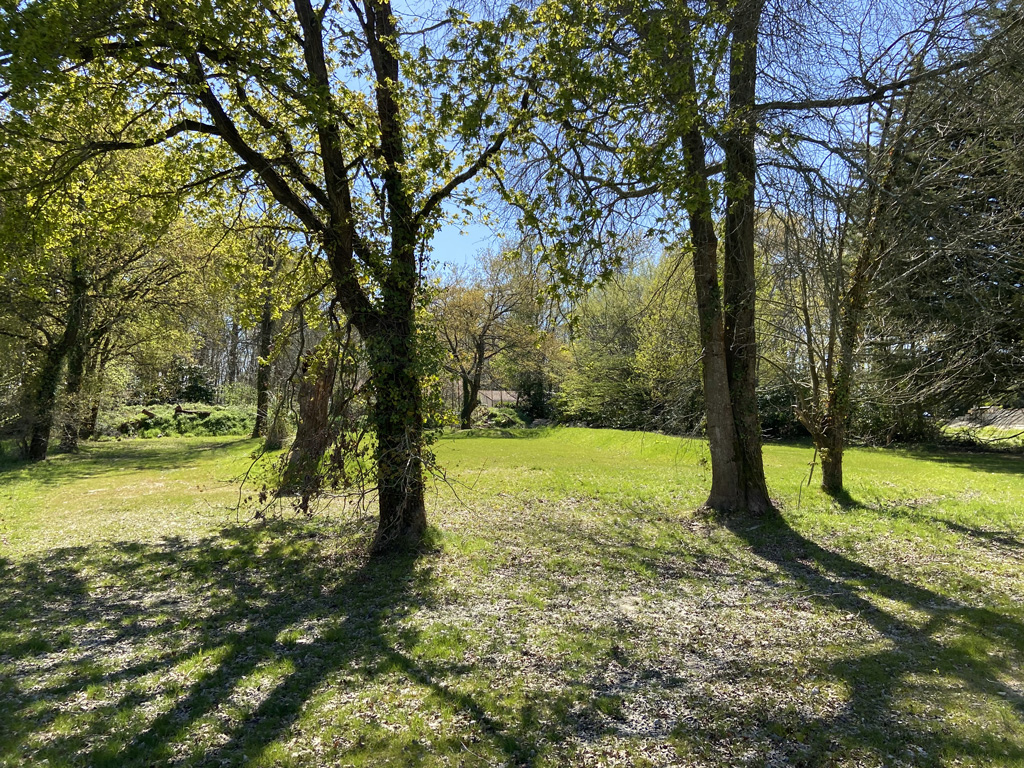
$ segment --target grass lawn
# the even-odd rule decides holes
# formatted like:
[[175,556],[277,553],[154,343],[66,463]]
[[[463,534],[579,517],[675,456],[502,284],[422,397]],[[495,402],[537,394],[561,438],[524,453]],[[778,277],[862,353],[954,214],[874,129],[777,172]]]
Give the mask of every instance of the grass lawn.
[[598,766],[1024,766],[1024,461],[1019,456],[854,450],[847,459],[850,497],[842,507],[806,484],[812,451],[804,446],[769,446],[764,453],[770,486],[783,514],[774,520],[719,520],[695,513],[709,482],[706,449],[700,441],[614,431],[551,429],[459,434],[442,439],[436,451],[449,476],[430,497],[431,547],[424,555],[371,562],[363,555],[374,521],[351,510],[254,525],[233,507],[255,442],[227,437],[110,442],[36,465],[0,466],[0,766]]
[[989,426],[947,426],[942,429],[944,435],[955,440],[960,440],[968,444],[975,443],[983,444],[995,449],[1018,450],[1024,447],[1024,429]]

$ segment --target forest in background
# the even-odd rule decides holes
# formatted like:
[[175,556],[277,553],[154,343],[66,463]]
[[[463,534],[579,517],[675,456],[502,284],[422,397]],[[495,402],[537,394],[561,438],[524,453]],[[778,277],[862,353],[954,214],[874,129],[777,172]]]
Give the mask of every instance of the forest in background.
[[[772,511],[760,450],[763,438],[810,436],[820,457],[824,489],[843,494],[843,450],[851,442],[935,441],[953,418],[988,406],[1022,407],[1022,272],[1021,11],[1014,3],[889,5],[822,9],[745,0],[725,6],[679,3],[588,4],[567,2],[404,11],[383,3],[171,6],[40,1],[5,7],[0,42],[3,154],[0,190],[0,422],[6,450],[36,461],[87,439],[244,431],[290,447],[270,494],[305,508],[319,495],[373,487],[380,505],[379,551],[418,540],[426,529],[422,487],[437,429],[546,421],[706,435],[714,471],[707,507],[752,516]],[[489,221],[503,237],[471,265],[452,266],[430,250],[433,233],[458,217]],[[515,408],[481,408],[496,391]]]

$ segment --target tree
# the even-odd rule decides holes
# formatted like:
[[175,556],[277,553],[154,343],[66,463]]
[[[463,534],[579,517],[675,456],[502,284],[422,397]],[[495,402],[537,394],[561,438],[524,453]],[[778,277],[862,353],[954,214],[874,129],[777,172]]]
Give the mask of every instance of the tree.
[[33,461],[47,458],[62,382],[66,410],[61,426],[61,446],[70,451],[77,447],[83,412],[81,400],[88,370],[110,355],[110,339],[146,305],[168,299],[168,290],[182,273],[188,230],[176,218],[177,202],[154,185],[164,172],[160,155],[145,151],[90,162],[50,187],[31,183],[36,146],[8,147],[8,183],[0,226],[9,255],[0,290],[0,334],[23,341],[32,354],[31,375],[24,385],[23,431],[26,456]]
[[677,434],[696,430],[701,420],[700,380],[696,373],[701,350],[695,331],[687,334],[686,329],[696,329],[692,290],[678,272],[687,270],[685,258],[670,249],[656,263],[646,260],[631,267],[589,293],[575,312],[572,336],[573,358],[562,379],[558,398],[562,417],[598,426],[638,429],[656,429]]
[[459,380],[462,393],[459,423],[461,429],[471,429],[473,412],[479,404],[479,394],[485,370],[489,362],[506,350],[515,338],[512,320],[520,307],[535,300],[537,288],[532,266],[525,257],[507,253],[482,253],[474,269],[454,268],[448,273],[434,300],[432,309],[440,337],[449,354],[444,369]]
[[[539,265],[535,265],[530,272],[534,285],[527,291],[531,298],[518,303],[505,324],[505,346],[491,361],[491,371],[503,388],[517,393],[517,407],[532,419],[549,419],[555,415],[553,403],[569,363],[565,314],[557,294],[541,277]],[[537,260],[534,253],[530,260]]]
[[[918,118],[910,94],[872,107],[866,121],[865,134],[846,147],[835,147],[836,152],[853,163],[829,177],[807,164],[791,166],[773,180],[780,195],[774,199],[781,210],[766,212],[761,218],[763,257],[774,278],[773,302],[786,308],[774,321],[773,333],[794,345],[802,364],[789,366],[797,385],[796,415],[808,431],[821,458],[822,489],[835,496],[843,493],[843,459],[855,403],[857,366],[865,329],[871,318],[871,300],[878,271],[894,256],[891,211],[898,198],[916,193],[921,180],[898,189],[894,182],[893,167],[906,152],[907,127]],[[776,367],[786,370],[785,362],[775,361]],[[789,350],[784,343],[781,350],[788,358]]]
[[1019,365],[1024,353],[1024,308],[1020,288],[1024,283],[1024,248],[1019,219],[1024,197],[1020,147],[1024,132],[1024,101],[1020,98],[1018,85],[1024,65],[1019,9],[1016,15],[999,15],[980,24],[975,43],[981,49],[991,38],[1003,42],[996,59],[951,74],[921,90],[920,118],[909,127],[908,143],[911,148],[894,167],[895,185],[915,185],[915,194],[898,198],[892,212],[895,258],[880,271],[879,318],[872,340],[872,363],[888,377],[899,378],[920,408],[938,417],[958,416],[976,405],[998,403],[1019,407],[1024,401]]
[[297,431],[284,462],[278,493],[298,492],[299,496],[298,508],[304,512],[308,511],[310,500],[320,488],[322,476],[320,464],[335,438],[339,424],[331,418],[331,408],[338,371],[339,359],[347,363],[352,358],[337,354],[337,334],[328,334],[318,346],[302,355],[300,364],[298,389],[296,395],[298,410]]
[[[607,241],[624,227],[647,228],[667,238],[685,238],[692,256],[701,344],[706,423],[712,461],[712,484],[706,506],[722,511],[760,514],[772,511],[761,456],[761,430],[757,403],[756,266],[755,244],[759,159],[780,154],[796,134],[821,145],[839,110],[857,109],[906,90],[915,84],[985,59],[991,46],[944,61],[927,61],[924,69],[898,78],[885,71],[895,52],[944,39],[962,30],[971,10],[939,3],[908,20],[886,6],[843,10],[860,21],[848,31],[829,22],[830,37],[787,37],[798,15],[802,30],[813,30],[821,7],[772,5],[756,0],[719,5],[639,1],[627,3],[552,2],[544,7],[549,23],[571,28],[544,48],[542,69],[552,102],[539,160],[554,167],[533,176],[535,188],[542,186],[544,205],[527,206],[527,224],[547,230],[555,241],[554,256],[564,264],[594,266],[597,249],[590,221]],[[597,258],[596,273],[608,272],[609,262]],[[564,266],[570,280],[580,267]]]
[[[581,32],[554,40],[544,53],[549,81],[553,83],[552,135],[544,159],[558,165],[547,175],[546,198],[556,202],[548,207],[559,220],[580,216],[607,220],[629,201],[657,197],[661,212],[686,213],[700,328],[706,425],[712,459],[712,484],[706,506],[720,511],[760,514],[773,510],[764,476],[756,391],[757,353],[754,326],[755,284],[753,247],[756,175],[755,135],[760,116],[756,99],[758,38],[763,8],[761,0],[742,0],[725,8],[696,9],[685,3],[635,3],[624,6],[554,2],[545,7],[553,22]],[[577,249],[592,253],[594,244],[582,225],[573,225]],[[719,238],[716,211],[724,211],[723,264],[719,274]],[[528,213],[527,223],[545,223],[538,208]],[[712,141],[721,149],[721,159],[712,159]],[[639,214],[639,222],[652,222],[653,214]],[[729,74],[719,81],[720,68]],[[722,183],[711,182],[721,172]]]
[[[843,492],[843,455],[856,406],[890,406],[885,411],[892,419],[903,407],[893,396],[914,399],[918,432],[924,412],[917,383],[927,367],[937,370],[935,357],[948,359],[952,346],[936,347],[937,333],[929,339],[900,330],[894,297],[935,293],[950,296],[948,280],[964,283],[958,295],[967,296],[966,284],[986,285],[968,266],[970,258],[935,282],[927,272],[954,236],[950,220],[937,215],[942,188],[955,187],[952,220],[967,219],[965,207],[978,214],[990,206],[991,190],[980,196],[969,181],[977,170],[1005,158],[994,143],[984,147],[954,139],[950,116],[961,110],[981,72],[1002,71],[1006,51],[986,52],[985,59],[924,80],[915,80],[929,58],[950,60],[942,35],[904,49],[893,46],[890,77],[907,82],[907,87],[871,105],[861,121],[846,121],[851,136],[844,144],[837,141],[844,131],[835,123],[830,142],[808,144],[769,174],[781,196],[772,198],[784,212],[765,215],[770,267],[776,271],[777,287],[794,313],[775,328],[798,343],[801,358],[797,411],[822,457],[822,488],[833,496]],[[944,381],[956,380],[955,369],[964,367],[967,359],[959,355],[956,364],[945,367]],[[918,305],[914,325],[922,327],[929,312]],[[906,418],[885,427],[889,434],[906,427]],[[819,160],[823,145],[832,153],[831,163]],[[996,283],[1019,280],[1011,271]],[[932,362],[921,366],[926,349],[931,351]],[[966,330],[970,321],[966,315],[956,326]],[[956,81],[958,94],[943,84]],[[924,253],[909,244],[916,238]],[[942,307],[943,322],[952,314]]]
[[263,278],[261,289],[262,296],[260,302],[257,338],[256,413],[252,435],[253,438],[264,437],[267,431],[269,414],[268,414],[270,394],[271,352],[275,326],[273,291],[273,279],[281,262],[280,258],[275,258],[274,247],[270,235],[256,238],[256,249],[262,258]]
[[[506,142],[530,125],[529,101],[523,82],[513,76],[523,55],[517,41],[528,19],[516,10],[499,19],[474,19],[454,9],[445,10],[439,22],[418,30],[411,27],[414,17],[376,0],[329,2],[318,8],[308,0],[246,4],[223,1],[189,6],[159,1],[140,8],[97,2],[71,5],[65,0],[36,0],[4,14],[0,44],[11,103],[28,110],[35,94],[72,99],[77,82],[98,91],[102,82],[115,84],[104,94],[115,100],[129,95],[133,115],[87,149],[99,151],[174,141],[195,161],[196,182],[252,174],[297,229],[319,245],[330,268],[334,297],[364,341],[375,398],[374,412],[376,480],[380,517],[372,550],[382,552],[417,543],[425,532],[422,370],[417,348],[416,313],[427,246],[449,199],[459,199],[459,189],[498,161]],[[44,50],[54,38],[71,41],[55,52]]]
[[590,291],[575,311],[571,342],[572,360],[562,380],[557,399],[561,416],[572,421],[580,421],[589,425],[626,429],[641,429],[652,425],[650,409],[653,392],[648,382],[640,378],[637,368],[637,355],[640,344],[640,327],[647,290],[650,285],[649,276],[631,273],[616,276],[603,285]]

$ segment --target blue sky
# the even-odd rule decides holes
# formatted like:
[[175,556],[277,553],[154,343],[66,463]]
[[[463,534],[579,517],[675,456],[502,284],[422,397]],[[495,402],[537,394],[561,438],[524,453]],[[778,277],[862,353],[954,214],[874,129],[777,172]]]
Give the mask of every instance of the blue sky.
[[490,227],[478,223],[460,224],[448,223],[434,237],[431,244],[433,248],[433,258],[436,263],[452,263],[461,265],[471,263],[480,252],[494,245],[496,241],[495,235]]

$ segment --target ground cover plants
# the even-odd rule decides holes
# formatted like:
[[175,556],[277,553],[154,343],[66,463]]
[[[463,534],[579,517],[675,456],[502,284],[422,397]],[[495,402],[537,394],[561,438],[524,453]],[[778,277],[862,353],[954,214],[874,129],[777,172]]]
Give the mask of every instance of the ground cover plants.
[[1024,466],[1020,456],[856,449],[848,456],[848,497],[837,503],[807,482],[813,451],[806,445],[769,445],[764,462],[782,513],[777,520],[724,520],[695,512],[707,492],[707,455],[703,442],[642,433],[561,429],[465,431],[442,439],[435,448],[448,477],[430,495],[432,530],[419,557],[367,558],[374,520],[341,505],[313,519],[283,517],[256,525],[234,506],[257,442],[232,437],[90,443],[78,454],[0,468],[0,766],[94,766],[603,765],[1024,766]]
[[149,438],[190,436],[195,437],[234,435],[247,435],[252,433],[255,416],[254,408],[243,406],[227,406],[198,403],[160,404],[145,406],[123,406],[103,413],[97,425],[97,434],[100,438],[135,437]]

